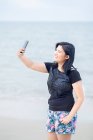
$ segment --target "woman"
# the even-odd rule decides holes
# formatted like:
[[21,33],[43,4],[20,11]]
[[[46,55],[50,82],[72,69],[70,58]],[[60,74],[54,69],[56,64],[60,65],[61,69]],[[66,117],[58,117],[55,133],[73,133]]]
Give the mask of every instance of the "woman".
[[[18,56],[20,59],[27,67],[37,71],[45,73],[49,73],[48,81],[47,82],[48,88],[50,95],[50,97],[48,101],[49,106],[48,115],[48,119],[46,124],[46,128],[48,132],[48,140],[71,140],[71,135],[75,133],[76,124],[77,116],[77,112],[79,109],[84,99],[84,95],[82,86],[82,82],[81,77],[79,73],[73,65],[75,53],[75,49],[73,45],[73,44],[66,42],[60,42],[56,44],[54,56],[55,61],[52,63],[48,62],[40,63],[34,62],[28,59],[24,54],[25,50],[24,49],[20,49],[18,52]],[[76,97],[76,102],[74,99],[73,94],[73,90],[74,90]]]

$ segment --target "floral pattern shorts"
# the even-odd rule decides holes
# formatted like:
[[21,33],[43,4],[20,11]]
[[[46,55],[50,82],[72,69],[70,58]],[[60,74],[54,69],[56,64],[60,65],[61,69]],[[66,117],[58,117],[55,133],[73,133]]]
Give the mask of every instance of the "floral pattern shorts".
[[62,118],[68,115],[70,113],[66,111],[54,111],[48,110],[48,118],[46,124],[46,130],[49,132],[55,132],[57,134],[74,134],[75,133],[76,123],[77,118],[77,114],[75,114],[75,115],[72,119],[68,124],[64,124],[61,122]]

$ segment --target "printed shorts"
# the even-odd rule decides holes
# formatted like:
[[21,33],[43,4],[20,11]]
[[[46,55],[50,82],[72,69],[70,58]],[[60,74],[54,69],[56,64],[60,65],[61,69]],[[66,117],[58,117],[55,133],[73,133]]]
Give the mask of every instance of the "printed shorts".
[[48,118],[46,124],[46,130],[49,132],[55,132],[57,134],[74,134],[75,133],[76,123],[77,118],[77,114],[75,114],[75,115],[72,119],[68,124],[63,124],[61,121],[61,119],[69,114],[69,112],[65,111],[54,111],[48,110]]

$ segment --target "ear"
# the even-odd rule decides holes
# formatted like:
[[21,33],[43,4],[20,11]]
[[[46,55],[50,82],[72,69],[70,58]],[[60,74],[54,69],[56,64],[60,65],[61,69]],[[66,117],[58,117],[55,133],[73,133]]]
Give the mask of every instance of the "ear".
[[66,55],[66,59],[69,59],[69,55]]

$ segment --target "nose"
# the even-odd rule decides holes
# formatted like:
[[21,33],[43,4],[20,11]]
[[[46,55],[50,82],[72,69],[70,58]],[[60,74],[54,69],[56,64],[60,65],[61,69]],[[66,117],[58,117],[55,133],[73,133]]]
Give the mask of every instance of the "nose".
[[58,57],[57,51],[55,51],[54,54],[55,57]]
[[58,54],[58,52],[56,50],[54,54],[55,54],[56,57]]
[[57,52],[57,51],[55,51],[54,53],[56,56]]

